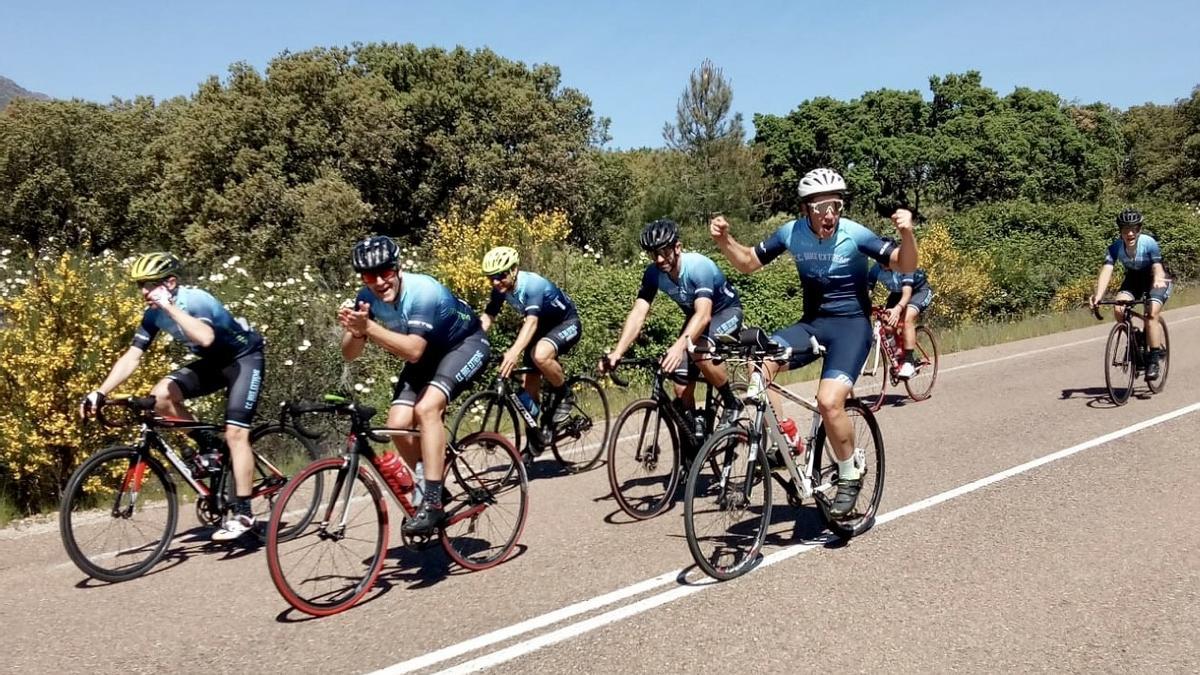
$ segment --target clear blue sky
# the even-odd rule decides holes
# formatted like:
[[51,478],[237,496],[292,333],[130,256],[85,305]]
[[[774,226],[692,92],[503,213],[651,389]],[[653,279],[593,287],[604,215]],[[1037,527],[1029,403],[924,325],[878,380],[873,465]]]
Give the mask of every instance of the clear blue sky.
[[261,70],[280,51],[375,41],[413,42],[419,45],[489,47],[510,59],[559,65],[565,83],[589,94],[597,113],[612,119],[613,147],[660,146],[662,123],[673,118],[675,104],[690,72],[706,57],[713,59],[733,82],[736,109],[745,115],[749,133],[754,112],[784,114],[806,99],[825,94],[846,100],[878,88],[918,89],[928,98],[928,76],[975,69],[982,72],[985,84],[1005,95],[1018,85],[1043,88],[1084,103],[1102,101],[1123,108],[1144,102],[1167,103],[1187,97],[1200,78],[1200,4],[1197,0],[944,2],[930,0],[839,2],[729,2],[582,1],[524,2],[463,0],[370,2],[255,1],[225,2],[7,0],[0,8],[0,73],[27,88],[58,97],[102,101],[144,94],[160,98],[189,94],[209,75],[225,76],[229,64],[244,60]]

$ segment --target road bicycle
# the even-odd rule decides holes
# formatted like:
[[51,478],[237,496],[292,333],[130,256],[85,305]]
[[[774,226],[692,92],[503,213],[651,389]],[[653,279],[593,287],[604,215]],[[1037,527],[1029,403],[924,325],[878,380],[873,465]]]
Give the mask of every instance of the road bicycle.
[[903,359],[903,318],[893,327],[887,325],[886,308],[877,306],[872,308],[872,346],[860,375],[860,380],[865,377],[874,378],[879,372],[879,391],[875,393],[873,385],[868,393],[859,397],[873,412],[878,412],[884,403],[889,383],[893,389],[903,384],[909,395],[915,402],[929,399],[937,377],[939,361],[939,350],[937,338],[933,331],[925,325],[917,325],[916,330],[916,343],[914,354],[916,362],[914,375],[906,380],[897,376]]
[[[321,403],[293,403],[288,406],[293,415],[331,414],[350,418],[350,429],[343,455],[319,460],[302,469],[284,489],[269,522],[266,538],[267,560],[271,579],[282,597],[297,610],[315,616],[330,615],[350,608],[372,589],[388,554],[389,518],[385,494],[390,493],[408,518],[417,514],[413,498],[423,488],[396,475],[382,475],[376,464],[390,451],[373,448],[372,443],[385,443],[397,436],[419,437],[421,430],[370,426],[377,410],[339,396],[327,395]],[[450,559],[468,570],[482,570],[499,564],[513,553],[528,515],[528,481],[522,460],[510,440],[496,433],[478,432],[447,442],[442,494],[445,518],[435,535],[420,537],[403,536],[405,545],[418,551],[428,547],[435,536]],[[312,504],[317,506],[314,515],[305,515]]]
[[[96,408],[96,421],[107,427],[139,427],[139,438],[131,445],[119,445],[99,450],[74,471],[65,488],[60,505],[60,531],[63,544],[72,562],[87,575],[108,582],[122,582],[145,574],[163,557],[176,531],[180,497],[170,466],[197,495],[195,510],[200,525],[217,526],[230,509],[234,487],[229,450],[222,441],[219,448],[181,457],[161,433],[203,431],[215,434],[223,430],[224,425],[156,415],[154,396],[138,398],[113,396]],[[255,461],[251,508],[257,521],[264,524],[273,505],[292,473],[319,457],[313,441],[290,424],[285,411],[278,420],[257,425],[249,433]],[[303,510],[293,522],[300,523],[312,510]]]
[[[1137,300],[1123,299],[1100,301],[1092,311],[1098,320],[1103,319],[1098,306],[1109,305],[1124,307],[1124,319],[1113,326],[1107,340],[1104,359],[1105,379],[1110,398],[1115,405],[1123,405],[1130,399],[1137,377],[1145,375],[1150,357],[1150,348],[1143,329],[1134,326],[1134,318],[1140,319],[1143,326],[1148,325],[1152,300],[1148,294]],[[1159,359],[1159,375],[1157,379],[1144,378],[1150,393],[1160,393],[1165,387],[1169,370],[1170,341],[1167,326],[1164,318],[1160,315],[1157,319],[1162,334],[1162,352]],[[1133,309],[1138,305],[1142,306],[1141,313]]]
[[[717,344],[715,359],[742,359],[751,363],[751,384],[746,396],[748,423],[721,429],[706,442],[687,477],[685,489],[685,533],[694,562],[708,575],[721,581],[741,576],[756,564],[772,518],[772,478],[784,490],[789,504],[798,509],[806,499],[814,499],[828,528],[838,537],[847,538],[861,534],[872,526],[884,491],[885,458],[882,432],[871,410],[855,397],[848,398],[844,408],[853,425],[855,441],[854,463],[861,472],[862,487],[855,507],[843,517],[833,517],[828,510],[836,493],[837,463],[815,401],[803,398],[766,379],[762,369],[766,362],[788,363],[792,350],[772,342],[760,330],[751,329]],[[812,413],[808,436],[793,447],[779,428],[779,417],[767,396],[768,389]],[[812,347],[817,355],[825,352],[814,340]]]
[[[514,369],[509,379],[497,376],[491,389],[475,393],[467,399],[455,414],[450,428],[452,437],[459,438],[477,431],[488,431],[512,438],[515,447],[522,448],[522,440],[526,442],[524,458],[528,462],[548,448],[562,467],[571,474],[588,470],[596,465],[604,448],[610,425],[608,401],[600,384],[594,378],[578,375],[567,378],[560,393],[552,393],[542,384],[539,421],[535,418],[517,396],[524,389],[512,379],[537,370],[531,366]],[[557,412],[564,397],[570,401],[570,412],[564,416]]]
[[[619,367],[647,369],[653,373],[650,396],[630,402],[619,414],[610,435],[607,450],[608,475],[612,494],[620,509],[634,519],[643,520],[657,516],[671,504],[691,462],[705,441],[715,430],[725,409],[714,387],[703,382],[706,390],[703,407],[689,414],[678,401],[667,393],[666,381],[672,375],[662,371],[659,359],[644,359],[621,360]],[[628,383],[613,369],[608,376],[619,386],[626,387]],[[745,392],[745,385],[734,384],[734,392]]]

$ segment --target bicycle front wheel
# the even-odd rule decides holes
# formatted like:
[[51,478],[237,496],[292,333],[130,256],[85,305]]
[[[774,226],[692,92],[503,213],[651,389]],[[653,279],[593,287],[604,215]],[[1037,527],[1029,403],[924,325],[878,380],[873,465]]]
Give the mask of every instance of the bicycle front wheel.
[[[269,521],[271,513],[279,495],[289,478],[317,459],[318,451],[315,444],[293,427],[270,423],[256,427],[251,432],[250,438],[255,458],[251,507],[257,521],[265,523]],[[303,527],[304,522],[314,514],[320,497],[323,475],[316,475],[312,493],[314,499],[303,518],[292,519],[296,526]],[[300,506],[293,496],[293,510]]]
[[846,516],[835,518],[830,515],[828,509],[835,496],[838,468],[833,447],[828,440],[824,422],[819,427],[813,441],[813,482],[818,504],[829,528],[837,536],[847,538],[861,534],[872,527],[883,494],[885,473],[885,463],[883,437],[877,421],[872,412],[857,399],[848,399],[845,404],[845,411],[853,426],[855,447],[855,463],[861,471],[862,484],[856,504]]
[[621,510],[634,519],[642,520],[654,517],[670,505],[680,479],[680,442],[674,426],[662,417],[659,404],[652,399],[642,399],[628,405],[618,417],[609,438],[607,455],[609,479],[613,497]]
[[905,381],[905,386],[911,398],[916,401],[921,401],[929,398],[937,377],[939,356],[936,336],[928,327],[921,325],[916,328],[916,346],[914,352],[917,361],[916,370],[912,377]]
[[482,570],[499,564],[513,551],[523,530],[528,512],[528,479],[520,455],[508,439],[498,434],[481,431],[455,443],[455,450],[447,459],[443,480],[443,504],[446,520],[440,532],[441,541],[446,552],[455,562],[467,569]]
[[1161,331],[1162,339],[1162,353],[1159,360],[1159,377],[1154,380],[1148,380],[1147,383],[1151,391],[1156,394],[1162,392],[1165,386],[1169,370],[1169,358],[1170,354],[1169,335],[1166,323],[1160,315],[1157,319]]
[[67,484],[60,506],[60,532],[63,544],[71,560],[83,572],[94,578],[109,582],[121,582],[141,576],[162,558],[174,534],[178,515],[176,488],[163,465],[156,459],[134,447],[119,446],[106,449],[95,454],[76,470]]
[[1107,340],[1105,354],[1105,379],[1110,398],[1115,405],[1124,405],[1129,399],[1132,392],[1135,375],[1135,369],[1132,359],[1132,343],[1128,323],[1119,323],[1114,325]]
[[685,489],[685,534],[694,561],[708,576],[721,580],[735,578],[750,570],[756,563],[765,540],[771,516],[771,484],[769,468],[761,451],[753,458],[746,429],[739,427],[729,427],[717,433],[704,445],[689,472]]
[[559,462],[564,468],[573,473],[589,470],[595,466],[604,450],[609,428],[610,417],[607,399],[599,382],[587,377],[575,377],[567,381],[566,388],[569,393],[570,412],[561,422],[555,421],[552,451]]
[[451,438],[457,440],[477,432],[487,432],[496,433],[510,440],[519,451],[522,446],[524,424],[509,400],[501,396],[498,392],[489,390],[475,393],[466,400],[456,413],[450,426]]
[[[389,533],[386,501],[377,483],[365,466],[359,466],[356,475],[350,475],[348,459],[338,457],[319,460],[300,471],[282,490],[267,529],[266,546],[268,568],[274,585],[288,604],[299,611],[315,616],[325,616],[341,612],[357,603],[373,586],[385,560]],[[317,504],[316,514],[308,517],[313,504]]]

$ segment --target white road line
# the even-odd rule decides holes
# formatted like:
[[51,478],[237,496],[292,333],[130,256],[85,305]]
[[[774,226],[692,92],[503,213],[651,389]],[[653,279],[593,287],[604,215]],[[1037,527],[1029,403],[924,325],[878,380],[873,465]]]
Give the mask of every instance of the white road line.
[[[701,582],[679,586],[646,598],[462,663],[440,672],[447,673],[464,673],[477,672],[655,608],[701,591],[716,583],[706,580]],[[631,586],[526,621],[392,666],[376,672],[390,675],[412,672],[553,623],[552,616],[567,617],[609,604],[672,582],[680,577],[689,567],[669,572]],[[876,527],[923,510],[1058,460],[1199,410],[1200,401],[1069,447],[888,512],[878,517]],[[825,542],[819,541],[792,546],[772,553],[760,562],[759,567],[766,567],[822,546]]]

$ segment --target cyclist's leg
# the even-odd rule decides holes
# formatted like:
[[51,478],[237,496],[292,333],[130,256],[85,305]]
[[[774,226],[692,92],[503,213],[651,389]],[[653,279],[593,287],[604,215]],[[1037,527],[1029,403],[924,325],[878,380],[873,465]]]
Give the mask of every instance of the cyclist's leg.
[[1163,343],[1162,330],[1157,320],[1172,292],[1173,282],[1168,282],[1167,287],[1162,289],[1151,289],[1149,293],[1151,299],[1150,306],[1150,315],[1147,322],[1146,331],[1149,346],[1153,349],[1161,349]]
[[[818,355],[812,353],[810,338],[814,336],[811,324],[803,320],[772,334],[771,340],[781,345],[792,349],[792,353],[788,363],[768,362],[764,365],[764,375],[768,382],[772,382],[778,373],[807,365],[817,359]],[[782,406],[782,398],[774,391],[768,389],[768,397],[771,405],[781,419],[787,416]]]
[[[387,426],[395,428],[412,428],[418,425],[414,410],[419,394],[432,379],[434,368],[423,360],[405,365],[394,388],[386,422]],[[417,437],[409,435],[398,435],[392,437],[393,445],[415,476],[416,464],[421,461],[421,447]]]
[[[733,392],[726,367],[723,363],[714,363],[711,359],[703,358],[703,354],[690,354],[691,357],[708,383],[719,393],[724,407],[724,411],[721,423],[726,424],[734,418],[743,406]],[[735,335],[742,325],[742,309],[739,305],[719,311],[713,316],[700,340],[701,344],[697,347],[710,352],[715,349],[717,337],[721,335]]]
[[827,348],[817,395],[818,410],[821,417],[838,466],[838,490],[830,509],[831,515],[837,517],[850,512],[855,505],[862,483],[859,468],[855,466],[853,457],[855,450],[854,424],[845,411],[845,401],[852,391],[856,377],[867,357],[871,344],[871,327],[865,316],[853,317],[821,317],[813,321],[812,328],[820,343]]
[[[218,364],[206,359],[199,359],[167,375],[151,392],[156,398],[156,412],[161,415],[196,420],[195,416],[182,404],[186,400],[196,398],[227,389],[229,380],[224,372],[225,364]],[[220,446],[220,442],[212,430],[193,430],[188,435],[195,441],[202,452],[216,452]]]
[[253,484],[254,459],[249,439],[249,431],[257,407],[265,373],[265,362],[263,352],[258,350],[240,357],[220,371],[228,385],[225,418],[225,435],[233,468],[235,495],[230,516],[213,536],[214,541],[236,539],[256,524],[251,507]]
[[[1134,300],[1136,297],[1132,290],[1128,290],[1124,282],[1114,299],[1121,301],[1127,301]],[[1125,307],[1120,305],[1113,306],[1114,312],[1114,318],[1117,323],[1123,322],[1125,317]]]

